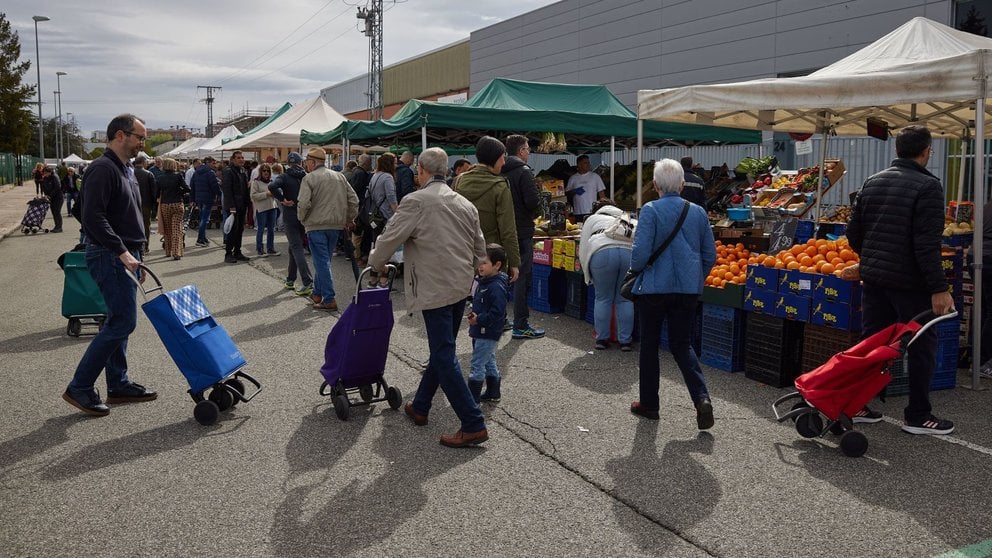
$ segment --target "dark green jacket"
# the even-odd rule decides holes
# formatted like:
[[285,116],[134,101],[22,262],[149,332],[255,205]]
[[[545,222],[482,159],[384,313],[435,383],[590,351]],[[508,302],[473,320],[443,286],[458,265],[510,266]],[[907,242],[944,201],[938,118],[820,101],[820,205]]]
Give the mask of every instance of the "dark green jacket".
[[508,267],[520,267],[520,256],[515,221],[514,205],[506,178],[493,172],[485,165],[476,165],[470,170],[459,176],[455,182],[454,189],[474,204],[478,211],[480,224],[486,243],[499,243],[506,250]]

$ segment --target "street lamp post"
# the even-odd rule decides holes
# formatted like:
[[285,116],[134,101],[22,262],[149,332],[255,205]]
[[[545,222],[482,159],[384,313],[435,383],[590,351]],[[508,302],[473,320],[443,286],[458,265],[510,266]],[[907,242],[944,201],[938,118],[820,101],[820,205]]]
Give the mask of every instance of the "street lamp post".
[[57,91],[58,95],[57,99],[56,108],[58,116],[57,144],[56,149],[59,162],[64,158],[65,154],[62,148],[63,127],[61,105],[61,91],[60,80],[61,76],[68,75],[66,72],[60,71],[56,71],[57,81]]
[[68,129],[70,133],[65,135],[65,148],[64,152],[71,154],[72,152],[72,138],[76,133],[75,121],[75,117],[73,113],[66,112],[66,117],[69,124],[69,128]]
[[36,41],[36,58],[38,106],[39,134],[39,144],[40,157],[43,163],[45,158],[44,147],[44,127],[42,117],[42,97],[40,77],[40,52],[38,36],[38,22],[49,21],[49,17],[36,15],[32,17],[34,22]]

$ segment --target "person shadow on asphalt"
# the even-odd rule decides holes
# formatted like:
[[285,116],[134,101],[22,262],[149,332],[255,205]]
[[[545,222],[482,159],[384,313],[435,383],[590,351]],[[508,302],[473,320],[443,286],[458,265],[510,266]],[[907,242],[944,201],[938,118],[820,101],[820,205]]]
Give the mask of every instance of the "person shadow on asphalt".
[[614,509],[618,524],[625,529],[640,548],[651,554],[657,553],[659,539],[654,522],[680,536],[711,514],[722,496],[722,490],[716,479],[692,454],[711,455],[715,440],[710,432],[699,432],[694,439],[669,441],[658,456],[656,444],[658,421],[638,420],[630,455],[608,461],[604,470],[614,479],[613,488],[609,492],[614,499]]

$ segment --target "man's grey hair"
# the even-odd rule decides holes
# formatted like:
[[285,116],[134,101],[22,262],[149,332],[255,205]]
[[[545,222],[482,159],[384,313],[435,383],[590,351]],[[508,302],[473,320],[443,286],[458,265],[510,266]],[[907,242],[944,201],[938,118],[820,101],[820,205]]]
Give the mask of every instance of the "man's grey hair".
[[679,193],[684,183],[684,171],[680,162],[670,159],[663,159],[655,164],[653,175],[655,186],[662,194],[672,192]]
[[371,156],[367,154],[361,154],[358,158],[358,162],[359,166],[368,169],[371,165]]
[[409,151],[404,151],[401,156],[401,161],[409,165],[413,160],[414,156],[412,152],[408,150]]
[[432,147],[422,152],[419,158],[419,164],[424,170],[433,175],[438,175],[442,176],[446,175],[447,171],[448,155],[444,150],[438,147]]

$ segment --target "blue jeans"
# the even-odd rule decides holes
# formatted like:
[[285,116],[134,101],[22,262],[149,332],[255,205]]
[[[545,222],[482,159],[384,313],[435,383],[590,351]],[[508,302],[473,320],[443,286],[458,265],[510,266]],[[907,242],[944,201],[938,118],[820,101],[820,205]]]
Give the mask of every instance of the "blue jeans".
[[[136,295],[137,287],[134,281],[128,277],[129,272],[117,256],[107,249],[97,245],[88,244],[85,257],[88,270],[101,291],[107,305],[107,315],[105,325],[92,340],[79,363],[69,386],[70,391],[86,392],[94,389],[95,382],[102,370],[106,369],[106,379],[108,390],[115,390],[128,383],[126,351],[129,336],[136,328],[137,312]],[[133,256],[140,261],[140,250],[130,250]]]
[[212,202],[199,202],[197,203],[199,210],[199,225],[197,242],[203,243],[207,243],[206,230],[208,226],[211,212],[212,212],[213,204]]
[[466,302],[461,301],[447,306],[423,311],[430,352],[429,364],[420,381],[412,406],[417,413],[425,416],[429,414],[436,391],[440,387],[461,422],[461,430],[466,433],[473,433],[485,429],[484,417],[479,406],[475,401],[462,375],[455,351],[455,341]]
[[[274,208],[269,210],[258,212],[256,214],[256,249],[258,253],[262,253],[266,251],[270,253],[275,252],[274,243],[275,226],[278,215],[278,209]],[[263,250],[263,228],[267,235],[266,250]]]
[[323,230],[308,231],[308,236],[315,277],[313,286],[315,294],[320,295],[325,303],[335,299],[335,294],[331,272],[331,252],[336,244],[340,230],[327,229]]
[[483,338],[475,338],[473,341],[473,351],[471,361],[471,370],[469,379],[473,381],[482,382],[487,377],[500,378],[500,373],[496,363],[496,359],[495,355],[499,341],[495,339]]
[[649,411],[658,411],[660,406],[659,397],[660,371],[659,358],[660,333],[663,321],[667,320],[670,350],[680,370],[692,401],[697,404],[701,399],[709,397],[702,371],[695,353],[691,347],[690,341],[698,297],[694,294],[648,294],[639,296],[636,302],[640,318],[641,344],[639,358],[639,388],[640,402],[643,408]]
[[594,323],[597,340],[609,340],[613,307],[616,306],[617,330],[618,341],[623,344],[631,343],[633,331],[634,307],[631,301],[621,296],[619,292],[624,276],[630,267],[631,249],[619,247],[607,247],[597,251],[590,257],[589,268],[595,290]]

